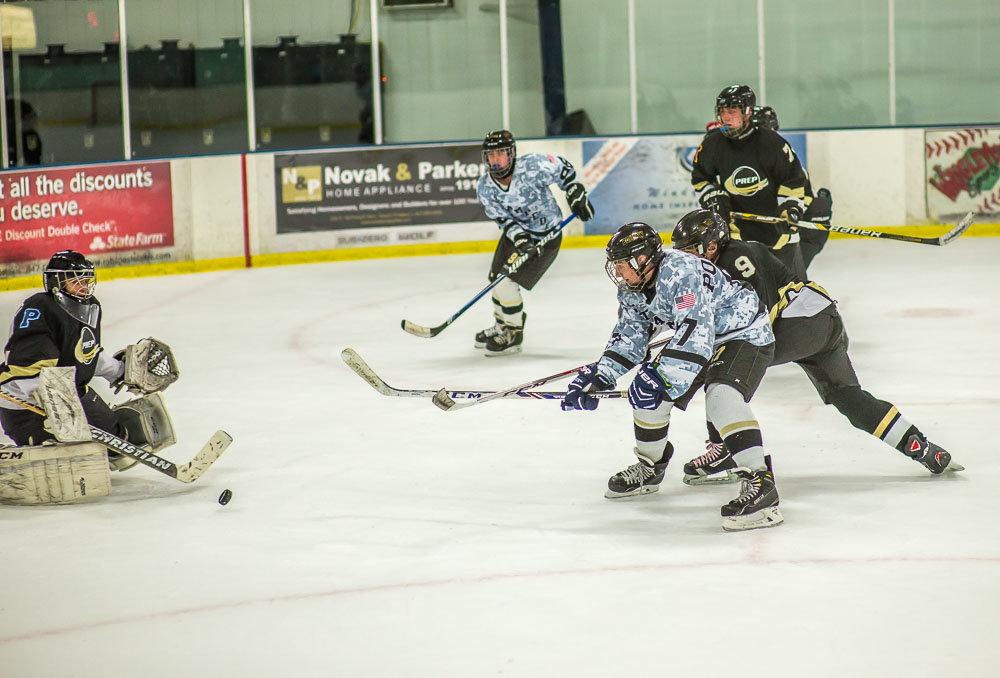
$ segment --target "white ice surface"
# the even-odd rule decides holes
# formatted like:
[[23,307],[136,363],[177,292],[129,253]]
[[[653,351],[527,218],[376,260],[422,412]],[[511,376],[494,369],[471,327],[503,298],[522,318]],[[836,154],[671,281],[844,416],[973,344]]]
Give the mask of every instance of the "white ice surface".
[[[565,250],[541,284],[526,296],[526,346],[523,354],[490,360],[472,348],[472,333],[491,323],[489,300],[482,301],[437,338],[426,341],[400,331],[401,318],[432,326],[444,320],[482,288],[489,255],[366,261],[101,282],[105,346],[113,350],[148,335],[172,344],[183,376],[166,394],[180,441],[163,456],[186,462],[217,427],[228,430],[236,442],[204,477],[189,487],[142,466],[113,477],[113,495],[95,503],[57,507],[0,506],[0,675],[4,678],[231,676],[612,676],[995,676],[999,636],[1000,544],[994,513],[1000,486],[997,438],[1000,317],[1000,239],[965,238],[943,248],[871,240],[831,241],[810,272],[839,299],[863,388],[892,403],[969,470],[940,478],[852,426],[831,407],[824,407],[797,366],[771,371],[752,403],[773,460],[786,524],[774,529],[727,535],[720,528],[719,507],[736,494],[736,486],[690,488],[680,483],[682,462],[704,450],[703,398],[672,418],[671,437],[678,451],[660,493],[616,503],[602,498],[607,477],[634,461],[630,410],[624,402],[604,402],[595,413],[562,413],[555,401],[501,401],[447,414],[426,400],[381,397],[339,359],[342,348],[354,347],[392,386],[483,389],[509,386],[597,359],[615,318],[614,288],[603,272],[602,250]],[[0,293],[0,322],[6,323],[27,292]],[[215,501],[225,487],[235,495],[225,508]]]

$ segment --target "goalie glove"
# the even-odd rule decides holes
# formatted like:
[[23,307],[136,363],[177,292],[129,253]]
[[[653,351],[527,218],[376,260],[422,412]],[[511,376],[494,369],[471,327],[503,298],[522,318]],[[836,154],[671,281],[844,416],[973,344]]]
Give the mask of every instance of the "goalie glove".
[[129,391],[146,394],[162,391],[179,378],[179,372],[173,353],[168,345],[153,338],[145,338],[114,355],[124,363],[124,373],[111,384],[117,394],[124,387]]

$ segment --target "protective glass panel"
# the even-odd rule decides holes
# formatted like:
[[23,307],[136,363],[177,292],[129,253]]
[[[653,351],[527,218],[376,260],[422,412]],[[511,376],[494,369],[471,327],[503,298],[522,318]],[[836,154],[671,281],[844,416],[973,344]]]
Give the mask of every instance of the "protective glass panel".
[[380,40],[382,47],[384,77],[384,133],[386,142],[410,142],[473,139],[480,139],[490,130],[502,127],[499,22],[497,2],[462,2],[449,9],[379,9]]
[[291,4],[284,0],[254,0],[251,4],[254,92],[257,148],[264,150],[370,144],[375,142],[371,68],[371,39],[369,5],[361,0],[303,0]]
[[245,76],[243,44],[243,13],[241,0],[162,0],[158,2],[130,0],[125,5],[132,155],[138,158],[237,152],[247,149]]
[[713,119],[715,98],[722,89],[731,84],[747,84],[757,90],[757,54],[756,3],[727,0],[684,0],[667,3],[656,0],[635,0],[636,46],[638,91],[638,128],[640,133],[674,132],[704,130],[706,124]]
[[[630,132],[628,28],[626,0],[604,0],[599,2],[577,3],[562,3],[562,37],[566,91],[565,104],[567,119],[562,133],[587,135],[598,134],[626,134]],[[599,40],[600,48],[595,48],[595,40]]]
[[776,108],[782,128],[852,127],[890,125],[888,25],[888,3],[865,0],[842,0],[836,3],[806,2],[799,0],[768,0],[764,3],[766,104]]
[[947,3],[911,0],[903,2],[897,0],[895,7],[897,76],[897,124],[933,124],[996,123],[1000,117],[1000,94],[1000,3],[995,0],[957,0]]
[[52,0],[48,2],[15,2],[2,5],[4,80],[9,166],[69,163],[123,158],[123,149],[117,0],[92,0],[86,3],[70,0]]

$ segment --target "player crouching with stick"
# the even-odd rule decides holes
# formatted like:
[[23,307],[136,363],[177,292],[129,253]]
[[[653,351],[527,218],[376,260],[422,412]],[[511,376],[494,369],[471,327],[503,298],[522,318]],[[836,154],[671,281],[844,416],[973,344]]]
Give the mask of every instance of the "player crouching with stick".
[[[680,250],[663,250],[660,235],[648,224],[637,222],[621,226],[607,245],[607,273],[618,286],[619,318],[600,360],[582,369],[567,390],[561,407],[565,410],[593,410],[599,402],[587,392],[610,389],[630,368],[640,366],[627,394],[633,408],[636,463],[610,478],[605,496],[614,499],[658,491],[673,450],[667,439],[670,412],[675,404],[683,410],[703,382],[706,388],[706,415],[723,436],[738,465],[737,473],[742,481],[740,495],[721,508],[724,529],[730,531],[776,526],[783,521],[769,457],[765,458],[759,426],[748,404],[773,355],[774,337],[766,310],[754,291],[735,282],[712,263]],[[675,334],[655,359],[648,355],[649,340],[663,329],[672,329]]]
[[[111,356],[101,346],[101,305],[95,296],[96,276],[93,264],[77,251],[65,250],[52,255],[43,273],[43,290],[25,300],[15,315],[6,348],[6,362],[0,365],[0,423],[5,434],[19,447],[0,450],[0,499],[18,504],[65,503],[111,494],[109,469],[124,470],[136,464],[136,459],[107,449],[93,440],[92,426],[153,453],[175,442],[172,424],[159,392],[179,378],[171,348],[155,339],[144,339]],[[145,394],[112,408],[88,384],[96,375],[104,378],[116,389]]]

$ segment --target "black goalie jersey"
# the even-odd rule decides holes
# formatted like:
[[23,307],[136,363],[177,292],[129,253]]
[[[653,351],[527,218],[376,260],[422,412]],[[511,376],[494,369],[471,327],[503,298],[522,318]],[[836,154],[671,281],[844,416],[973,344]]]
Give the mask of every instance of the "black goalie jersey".
[[[802,206],[806,176],[798,159],[788,142],[773,130],[759,128],[744,139],[729,139],[716,129],[706,134],[694,158],[692,174],[692,182],[699,199],[714,188],[722,189],[729,197],[733,211],[752,213],[765,216],[779,216],[778,206],[788,200],[795,200]],[[783,233],[775,225],[738,220],[734,222],[742,239],[762,242],[772,248]]]
[[[100,326],[100,306],[95,298],[91,303],[97,306],[93,326],[82,322],[65,311],[50,293],[40,292],[28,298],[14,316],[10,337],[5,348],[5,361],[0,367],[0,387],[22,395],[30,395],[37,387],[37,378],[42,368],[53,366],[64,367],[75,366],[77,390],[82,394],[87,384],[98,372],[99,363],[110,363],[104,367],[114,373],[118,361],[106,356],[101,361]],[[0,401],[0,406],[6,406],[6,401]]]

